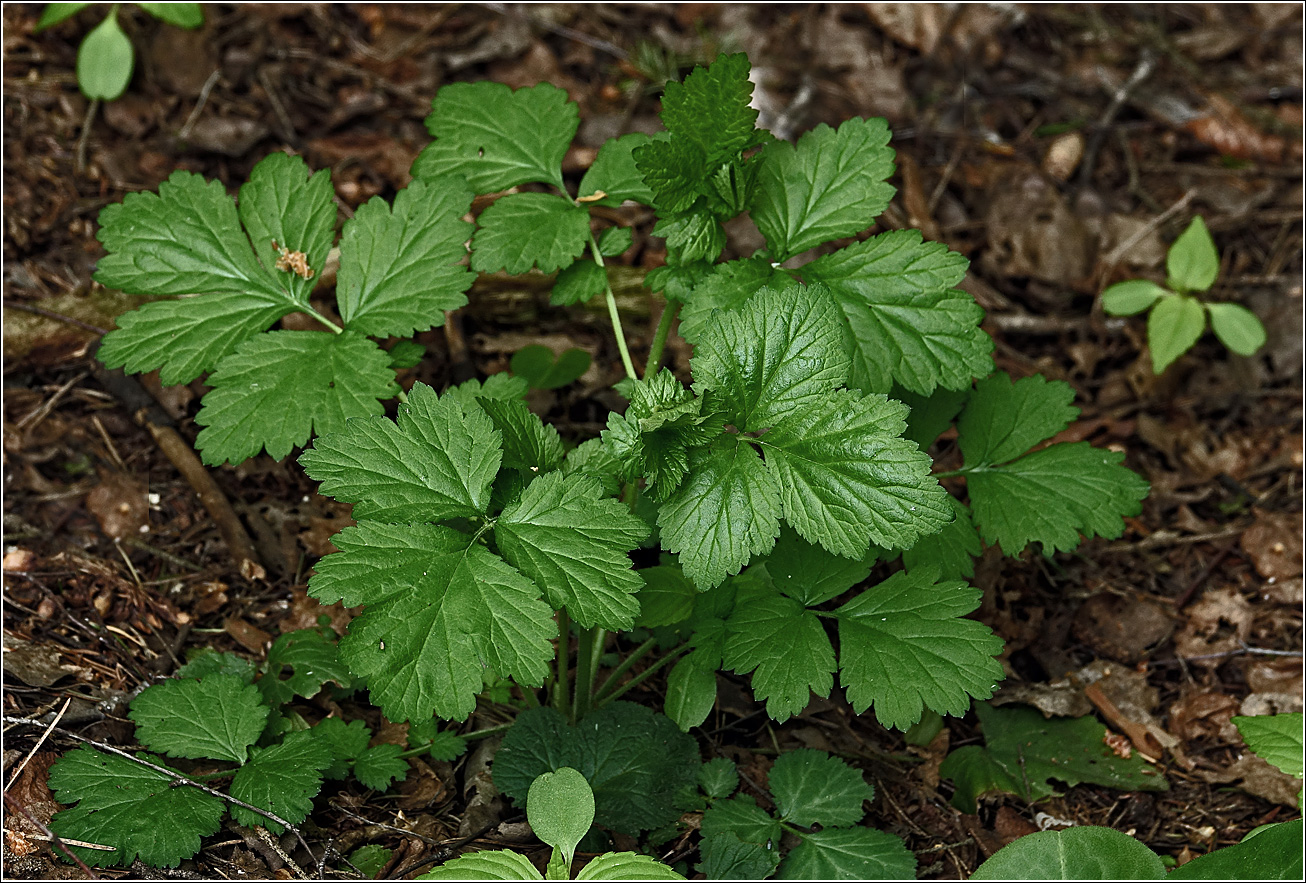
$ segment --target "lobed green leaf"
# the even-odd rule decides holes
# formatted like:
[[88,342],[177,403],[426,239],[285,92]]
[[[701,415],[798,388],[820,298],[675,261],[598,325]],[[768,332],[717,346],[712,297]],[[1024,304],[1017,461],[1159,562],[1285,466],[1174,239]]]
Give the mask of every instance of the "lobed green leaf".
[[565,198],[546,193],[517,193],[503,196],[483,211],[477,219],[479,227],[473,238],[471,268],[479,272],[495,272],[502,270],[512,274],[524,273],[534,268],[548,274],[568,266],[581,255],[590,238],[588,210]]
[[694,449],[690,454],[690,473],[683,483],[662,503],[657,520],[664,549],[678,553],[685,573],[702,592],[718,584],[728,575],[738,573],[753,555],[769,553],[780,530],[780,495],[770,471],[750,445],[728,434],[709,446]]
[[699,850],[703,860],[695,868],[709,880],[761,880],[771,875],[775,870],[779,857],[779,850],[759,843],[746,843],[732,833],[726,832],[702,838],[699,844]]
[[856,825],[865,815],[864,802],[873,799],[874,789],[866,783],[862,773],[839,758],[811,749],[797,749],[779,754],[769,774],[769,785],[781,821],[806,828],[816,825],[828,828]]
[[1016,794],[1030,803],[1061,792],[1065,786],[1090,783],[1127,791],[1165,791],[1170,785],[1142,756],[1119,757],[1105,741],[1107,729],[1093,717],[1047,719],[1036,708],[1021,706],[993,707],[983,702],[973,706],[983,730],[986,746],[967,745],[950,753],[939,769],[941,775],[955,780],[956,790],[951,803],[963,812],[976,813],[976,797],[995,791]]
[[[187,785],[177,786],[175,777],[143,766],[125,758],[82,747],[65,754],[50,770],[49,785],[61,803],[79,801],[77,806],[57,812],[49,824],[54,833],[63,838],[114,847],[110,852],[74,846],[70,847],[85,863],[96,865],[114,863],[128,867],[138,858],[151,867],[172,868],[201,850],[201,838],[217,832],[226,809],[225,801]],[[157,759],[141,754],[142,759],[157,763]]]
[[[352,680],[348,667],[338,657],[335,635],[328,629],[311,628],[292,631],[278,636],[269,648],[264,673],[257,685],[269,704],[275,706],[288,702],[296,696],[311,698],[319,692],[323,684],[333,681],[342,686],[350,685]],[[293,672],[285,678],[281,676],[284,668],[290,668]]]
[[783,500],[784,518],[800,535],[834,553],[858,560],[866,557],[871,542],[886,548],[910,548],[919,537],[936,532],[952,517],[946,494],[930,474],[931,461],[914,443],[900,437],[904,425],[905,407],[878,394],[864,397],[847,389],[828,394],[787,418],[757,440],[766,455],[766,467]]
[[380,417],[351,420],[342,431],[319,437],[314,446],[299,458],[311,478],[321,483],[320,493],[355,504],[354,518],[389,522],[434,521],[483,513],[488,505],[490,487],[502,461],[501,436],[481,408],[464,404],[457,395],[438,396],[430,387],[417,382],[409,393],[408,403],[399,408],[396,422]]
[[648,526],[619,501],[603,498],[599,480],[583,473],[569,476],[553,471],[528,485],[517,502],[506,508],[495,523],[495,540],[505,559],[538,584],[554,609],[566,608],[574,621],[584,628],[597,626],[613,630],[631,628],[640,609],[635,594],[644,583],[632,569],[628,555],[648,534]]
[[1076,549],[1082,535],[1114,539],[1124,532],[1124,517],[1138,514],[1148,490],[1148,483],[1121,464],[1125,454],[1096,448],[1085,442],[1052,445],[1005,465],[966,473],[972,515],[983,539],[988,544],[1000,543],[1006,555],[1016,555],[1031,542],[1040,542],[1045,554]]
[[564,189],[560,166],[579,124],[578,108],[561,89],[546,83],[513,91],[501,82],[454,83],[441,88],[424,123],[435,140],[418,155],[411,172],[417,179],[431,179],[451,175],[464,177],[473,191],[481,194],[503,190],[528,182],[546,183]]
[[703,723],[711,712],[717,698],[716,663],[704,654],[692,653],[677,661],[668,676],[664,709],[665,714],[684,732]]
[[550,471],[558,466],[564,455],[563,444],[555,427],[545,423],[519,398],[498,398],[491,395],[478,398],[477,404],[489,418],[501,437],[503,450],[502,468],[524,470],[534,475]]
[[1302,733],[1303,713],[1297,712],[1273,715],[1251,716],[1234,716],[1231,720],[1250,749],[1260,757],[1290,776],[1303,778],[1303,738]]
[[1040,375],[1013,381],[1004,371],[980,381],[957,422],[958,440],[966,467],[971,468],[1007,463],[1027,452],[1030,448],[1062,431],[1078,416],[1080,410],[1072,405],[1075,394],[1069,384],[1059,381],[1050,381]]
[[779,868],[778,879],[801,880],[914,880],[916,870],[916,857],[896,835],[867,828],[833,828],[802,835],[802,842],[787,855]]
[[861,559],[852,559],[831,553],[820,546],[809,542],[788,528],[783,528],[774,548],[765,561],[766,570],[778,590],[806,607],[816,606],[841,594],[866,579],[877,557],[878,550],[873,549]]
[[447,179],[416,180],[397,193],[392,207],[378,196],[361,205],[342,230],[336,297],[344,326],[371,337],[407,336],[444,324],[444,313],[467,304],[465,293],[476,277],[462,263],[472,226],[461,219],[471,208],[472,193],[460,180]]
[[154,750],[182,758],[208,758],[244,763],[248,749],[261,735],[269,712],[256,688],[247,684],[237,674],[209,674],[201,679],[167,680],[148,688],[132,701],[129,715],[136,724],[139,739]]
[[[292,825],[301,823],[312,810],[313,800],[321,789],[323,773],[332,763],[331,751],[309,731],[290,732],[280,744],[261,749],[254,748],[250,761],[237,770],[228,792],[233,797],[273,813]],[[275,835],[283,832],[281,825],[247,809],[233,804],[231,808],[232,817],[241,825],[265,827]]]
[[914,570],[920,567],[937,567],[941,578],[947,580],[968,578],[974,575],[974,559],[982,555],[982,545],[968,508],[950,494],[948,498],[955,518],[935,534],[924,536],[903,552],[902,559],[906,570]]
[[704,813],[701,824],[702,835],[706,838],[728,833],[747,843],[774,844],[777,849],[782,832],[780,824],[765,811],[758,806],[751,795],[715,801]]
[[871,226],[893,197],[894,188],[886,182],[893,171],[893,150],[887,146],[891,134],[884,118],[853,118],[842,123],[836,131],[823,123],[800,137],[796,145],[776,141],[761,151],[757,195],[750,214],[767,241],[775,260],[780,262],[827,241],[854,235]]
[[550,639],[556,632],[550,608],[539,599],[540,588],[470,537],[450,529],[428,524],[390,525],[362,522],[332,537],[339,551],[323,559],[309,585],[311,594],[327,603],[341,599],[347,606],[368,605],[339,643],[339,651],[354,673],[367,679],[371,700],[392,720],[424,720],[434,715],[460,721],[473,711],[486,668],[526,685],[541,685],[553,653]]
[[593,163],[581,180],[578,194],[583,198],[602,192],[606,194],[605,198],[597,200],[596,204],[616,207],[626,200],[632,200],[650,206],[654,200],[653,192],[645,182],[637,167],[633,153],[635,149],[651,142],[649,136],[641,133],[630,133],[607,141],[600,147]]
[[203,427],[195,442],[207,464],[240,463],[264,450],[277,461],[287,456],[294,447],[306,444],[314,434],[323,435],[344,430],[350,418],[378,415],[384,410],[380,400],[391,398],[399,392],[389,357],[375,342],[350,331],[339,334],[321,331],[277,331],[258,335],[240,343],[234,352],[221,360],[207,381],[211,388],[195,421]]
[[852,360],[852,384],[866,392],[887,393],[894,382],[915,393],[928,396],[937,386],[960,390],[992,370],[992,340],[979,327],[984,313],[969,294],[952,288],[965,276],[967,260],[939,243],[922,242],[919,231],[905,230],[883,233],[814,260],[800,269],[805,281],[827,285],[847,318],[847,344]]
[[383,743],[371,747],[360,753],[354,763],[353,772],[358,781],[366,787],[378,791],[386,791],[395,780],[401,781],[406,777],[408,769],[407,761],[400,756],[403,750],[401,746],[388,743]]
[[989,698],[1004,675],[1002,666],[993,658],[1002,651],[1002,641],[983,624],[962,618],[980,605],[980,593],[960,581],[938,581],[938,570],[925,566],[909,571],[901,571],[834,611],[839,623],[841,678],[854,711],[859,714],[873,706],[878,722],[887,727],[905,729],[919,720],[925,707],[943,714],[964,715],[973,697]]
[[[239,193],[239,216],[259,261],[281,291],[285,291],[295,303],[306,305],[334,241],[337,212],[329,170],[321,170],[312,174],[302,158],[276,151],[256,164]],[[307,278],[289,269],[276,269],[281,247],[304,255],[308,266],[315,273]]]
[[714,324],[719,311],[729,311],[742,306],[761,289],[768,288],[782,290],[793,284],[793,280],[783,269],[772,266],[771,262],[761,256],[716,264],[707,275],[693,286],[692,294],[685,304],[680,315],[679,333],[689,342],[696,343],[706,330]]
[[217,292],[197,297],[152,302],[118,317],[117,328],[104,336],[96,356],[109,368],[121,367],[131,373],[142,373],[158,369],[162,385],[186,383],[215,368],[223,358],[233,353],[240,344],[249,340],[295,308],[289,304],[262,294]]
[[772,427],[787,416],[813,407],[822,396],[842,386],[848,377],[849,362],[842,348],[837,306],[825,288],[817,286],[807,288],[794,284],[783,290],[763,290],[750,298],[745,309],[722,313],[698,341],[691,364],[697,392],[710,388],[721,396],[728,419],[742,431],[757,432]]
[[752,689],[757,698],[766,701],[767,713],[774,720],[781,722],[798,713],[809,704],[813,693],[822,698],[828,696],[833,684],[835,661],[833,649],[818,617],[793,600],[771,589],[742,594],[733,613],[727,621],[723,665],[740,674],[752,673]]

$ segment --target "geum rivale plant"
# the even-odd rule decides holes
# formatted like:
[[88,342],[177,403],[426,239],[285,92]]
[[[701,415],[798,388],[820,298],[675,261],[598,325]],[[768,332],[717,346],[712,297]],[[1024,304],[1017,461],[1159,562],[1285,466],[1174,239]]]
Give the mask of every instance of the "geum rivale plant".
[[[555,713],[572,722],[671,663],[666,711],[683,730],[704,721],[716,698],[716,670],[747,674],[771,716],[782,721],[832,690],[836,670],[853,708],[901,729],[928,709],[958,715],[1002,678],[999,638],[969,618],[980,597],[965,581],[984,541],[1014,555],[1036,542],[1046,554],[1075,548],[1082,535],[1117,537],[1147,490],[1117,454],[1080,442],[1045,444],[1076,417],[1068,384],[995,374],[979,306],[957,288],[967,260],[910,230],[865,235],[892,196],[890,133],[883,119],[852,119],[782,144],[756,128],[746,57],[733,54],[666,87],[662,133],[609,140],[573,195],[560,166],[578,124],[578,109],[557,87],[454,83],[437,94],[427,125],[434,139],[413,164],[414,181],[393,202],[369,201],[343,229],[336,297],[339,322],[309,302],[314,278],[332,245],[334,214],[327,177],[284,155],[264,160],[241,191],[238,212],[219,187],[184,173],[103,213],[101,282],[144,294],[207,294],[146,305],[105,339],[101,358],[136,371],[162,368],[166,383],[209,373],[198,444],[208,462],[238,461],[265,449],[276,458],[318,436],[299,460],[324,494],[352,504],[356,524],[340,532],[309,584],[315,598],[360,607],[339,652],[391,720],[466,719],[491,672],[515,680],[529,702],[546,683]],[[570,450],[524,403],[525,381],[500,375],[441,391],[416,383],[390,420],[380,401],[398,393],[393,368],[411,360],[411,345],[374,343],[434,326],[465,300],[466,213],[474,193],[503,193],[478,215],[468,263],[473,271],[556,272],[554,304],[605,297],[626,376],[618,385],[631,403],[600,435]],[[668,259],[646,282],[668,300],[642,372],[629,350],[604,263],[630,246],[632,233],[589,212],[629,200],[653,207]],[[726,221],[747,211],[768,245],[756,255],[719,264]],[[926,450],[954,422],[964,464],[949,475],[967,502],[942,488]],[[676,316],[693,349],[689,386],[659,364]],[[641,642],[599,682],[609,632],[632,632]],[[325,331],[263,330],[295,310],[319,316]],[[658,566],[634,570],[630,554],[643,544],[666,553]],[[865,585],[875,560],[902,557],[903,567],[874,585]],[[622,679],[654,651],[662,654],[631,681]]]
[[[963,580],[982,538],[1014,554],[1036,541],[1047,551],[1075,548],[1081,534],[1117,536],[1147,488],[1114,454],[1080,443],[1039,446],[1075,418],[1070,387],[1035,377],[1013,382],[1002,374],[971,384],[993,368],[978,306],[957,289],[966,260],[910,230],[878,234],[793,267],[796,255],[866,231],[891,198],[892,153],[884,120],[853,119],[785,145],[756,128],[746,58],[729,55],[666,89],[662,135],[625,135],[605,144],[573,197],[559,166],[577,126],[577,107],[548,84],[514,91],[495,83],[454,84],[437,95],[427,125],[436,139],[413,164],[416,178],[437,187],[451,175],[479,193],[543,184],[549,192],[507,192],[479,215],[470,262],[476,271],[559,271],[555,303],[612,293],[603,270],[606,242],[629,242],[618,227],[597,230],[586,206],[631,199],[656,208],[669,262],[649,278],[671,298],[642,375],[633,366],[615,307],[611,311],[627,374],[628,411],[611,416],[605,433],[569,452],[505,384],[468,384],[441,394],[417,385],[395,420],[358,420],[320,439],[300,460],[325,494],[353,503],[357,525],[341,533],[310,585],[319,599],[366,606],[341,648],[389,716],[468,715],[485,665],[532,687],[552,678],[554,703],[572,719],[617,690],[593,687],[606,632],[653,626],[678,631],[668,710],[683,728],[701,722],[714,701],[717,668],[748,674],[772,716],[782,720],[831,690],[836,669],[856,711],[873,708],[886,726],[908,727],[926,707],[956,715],[1000,680],[999,639],[965,616],[980,599]],[[956,418],[970,507],[944,492],[923,449]],[[744,260],[713,264],[726,242],[721,222],[748,210],[769,249]],[[695,345],[689,388],[657,365],[674,313],[683,302],[682,328]],[[650,572],[632,571],[629,555],[652,531],[671,564]],[[875,557],[890,557],[906,549],[906,569],[858,593]],[[575,701],[569,698],[567,652],[571,625],[579,629]],[[838,632],[838,655],[825,623]]]

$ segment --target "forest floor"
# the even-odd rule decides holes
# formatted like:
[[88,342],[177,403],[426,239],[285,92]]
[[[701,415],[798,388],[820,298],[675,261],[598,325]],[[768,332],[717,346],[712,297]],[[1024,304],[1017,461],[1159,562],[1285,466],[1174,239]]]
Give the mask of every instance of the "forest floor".
[[[1050,714],[1093,715],[1154,759],[1170,790],[1136,793],[1080,783],[1032,806],[1012,795],[985,797],[976,816],[955,809],[938,765],[949,749],[982,741],[974,715],[952,719],[928,746],[913,746],[834,696],[779,726],[762,715],[742,679],[722,675],[723,701],[696,736],[707,756],[727,756],[762,775],[773,750],[804,746],[833,752],[863,769],[877,791],[867,823],[904,838],[925,878],[965,878],[994,850],[1051,819],[1119,828],[1178,861],[1236,842],[1257,824],[1294,817],[1300,784],[1250,757],[1229,717],[1302,710],[1302,11],[1299,4],[868,5],[205,5],[205,26],[184,32],[125,5],[120,17],[138,52],[128,92],[90,113],[74,77],[77,46],[96,12],[33,36],[39,5],[4,6],[4,715],[45,720],[67,705],[59,728],[32,754],[43,728],[5,726],[5,877],[81,876],[52,855],[14,805],[44,824],[58,807],[45,783],[51,763],[74,745],[64,730],[118,746],[134,744],[123,702],[205,646],[260,658],[273,635],[313,624],[324,609],[304,593],[308,575],[349,510],[320,496],[292,458],[209,470],[252,541],[264,578],[249,580],[187,481],[123,400],[122,384],[92,358],[98,336],[138,300],[93,284],[98,211],[185,168],[236,189],[264,154],[287,149],[330,171],[344,212],[406,185],[410,163],[429,138],[422,124],[437,88],[450,81],[553,82],[580,104],[582,127],[563,168],[579,177],[607,136],[655,128],[660,83],[728,50],[749,52],[764,122],[781,138],[853,116],[886,116],[893,130],[898,193],[882,225],[913,226],[972,260],[964,286],[987,311],[998,370],[1068,381],[1082,415],[1064,437],[1126,452],[1126,464],[1151,482],[1151,494],[1119,539],[1086,541],[1073,555],[981,558],[974,581],[985,599],[976,616],[1005,640],[1008,677],[995,702],[1030,702]],[[574,442],[594,436],[604,423],[621,365],[605,313],[548,306],[547,288],[526,289],[480,279],[458,322],[420,336],[429,357],[405,378],[434,385],[504,370],[512,353],[529,343],[590,351],[594,367],[571,387],[533,395],[530,405]],[[1199,214],[1221,250],[1221,273],[1208,298],[1243,303],[1264,321],[1270,340],[1254,357],[1233,356],[1210,333],[1159,378],[1149,364],[1144,320],[1105,318],[1098,295],[1111,282],[1140,277],[1164,281],[1164,249]],[[393,874],[456,838],[467,800],[464,765],[415,760],[407,781],[383,796],[354,783],[327,788],[310,819],[315,840],[394,847]],[[223,832],[183,867],[200,876],[286,876],[279,855]],[[190,442],[202,384],[165,388],[150,376],[141,381]],[[651,295],[623,300],[633,350],[645,352],[660,308]],[[639,271],[662,258],[648,217],[634,216],[635,243],[622,260]],[[628,698],[660,709],[666,680],[651,678]],[[754,229],[732,229],[731,254],[749,254],[759,244]],[[484,706],[466,727],[504,720],[511,708]],[[689,349],[671,348],[670,366],[687,377]],[[348,710],[381,727],[361,692]]]

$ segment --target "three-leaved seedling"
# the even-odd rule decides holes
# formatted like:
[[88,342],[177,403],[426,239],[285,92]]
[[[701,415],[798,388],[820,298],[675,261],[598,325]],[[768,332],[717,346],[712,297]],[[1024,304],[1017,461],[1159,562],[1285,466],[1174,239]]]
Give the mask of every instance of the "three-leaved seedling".
[[[392,721],[466,720],[491,674],[512,679],[531,704],[546,686],[548,708],[521,714],[494,772],[519,803],[537,776],[571,766],[587,778],[601,824],[640,832],[669,822],[687,789],[670,768],[697,769],[697,757],[674,737],[704,721],[716,703],[718,670],[750,675],[753,692],[779,722],[833,691],[835,671],[854,710],[906,729],[927,710],[956,715],[997,687],[1001,639],[968,615],[981,597],[966,581],[985,542],[1015,556],[1036,542],[1045,554],[1076,548],[1082,536],[1118,537],[1148,489],[1115,452],[1051,440],[1077,416],[1067,383],[995,374],[981,309],[959,289],[967,260],[911,230],[867,234],[894,194],[889,129],[882,119],[851,119],[784,144],[757,127],[747,58],[730,54],[665,89],[662,133],[625,135],[607,142],[573,192],[560,166],[579,124],[578,107],[558,88],[460,82],[440,90],[426,124],[433,137],[392,206],[374,198],[343,226],[333,314],[311,296],[333,242],[335,215],[328,176],[282,154],[259,163],[235,206],[219,185],[179,171],[154,194],[134,194],[102,213],[100,283],[146,295],[197,295],[147,304],[105,338],[100,358],[133,371],[160,369],[166,384],[208,375],[197,443],[208,463],[237,462],[264,450],[277,459],[316,438],[299,459],[323,494],[353,505],[354,525],[340,532],[309,583],[316,599],[363,608],[339,643],[340,656]],[[554,305],[604,296],[625,376],[616,386],[630,402],[599,435],[571,449],[525,405],[526,379],[500,375],[442,390],[415,383],[389,418],[382,402],[398,394],[394,368],[414,361],[410,338],[462,304],[473,274],[463,265],[473,194],[497,194],[471,232],[470,270],[555,273]],[[667,301],[642,368],[627,343],[605,263],[630,247],[632,232],[590,209],[632,201],[653,208],[668,260],[645,279]],[[585,762],[617,733],[658,733],[659,748],[607,768]],[[766,243],[756,254],[720,263],[726,223],[747,211]],[[664,717],[617,699],[670,665]],[[694,349],[687,384],[660,363],[677,318]],[[805,839],[800,865],[818,867],[853,840],[839,828]],[[932,473],[931,444],[955,423],[963,465],[952,473]],[[647,782],[632,808],[608,801],[615,769]],[[528,375],[548,387],[576,370],[536,354]],[[324,330],[266,330],[292,311],[316,317]],[[662,549],[659,565],[634,570],[632,551]],[[873,564],[901,558],[869,585]]]
[[1148,280],[1130,280],[1114,284],[1103,291],[1102,304],[1105,313],[1118,316],[1130,316],[1149,310],[1147,332],[1154,373],[1158,375],[1193,346],[1205,331],[1208,317],[1217,338],[1230,350],[1242,356],[1252,356],[1266,341],[1266,330],[1254,313],[1239,304],[1222,302],[1204,302],[1191,295],[1209,290],[1218,276],[1220,260],[1214,242],[1202,218],[1198,215],[1167,252],[1168,289]]

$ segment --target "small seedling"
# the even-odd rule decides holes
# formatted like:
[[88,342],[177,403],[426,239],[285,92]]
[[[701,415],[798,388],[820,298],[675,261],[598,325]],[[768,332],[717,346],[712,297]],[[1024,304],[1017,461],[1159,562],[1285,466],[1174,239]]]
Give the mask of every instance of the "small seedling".
[[[119,4],[113,3],[108,14],[83,40],[79,47],[76,68],[78,85],[87,98],[110,101],[121,96],[130,81],[134,65],[134,48],[118,22]],[[204,22],[199,3],[138,3],[139,7],[164,22],[187,29],[199,28]],[[35,29],[38,33],[67,19],[93,4],[89,3],[52,3],[47,5]]]
[[1228,349],[1244,357],[1254,354],[1266,341],[1266,330],[1254,313],[1239,304],[1202,302],[1192,295],[1209,290],[1219,274],[1219,257],[1213,239],[1199,215],[1172,245],[1167,254],[1168,289],[1148,280],[1130,280],[1112,285],[1102,293],[1103,311],[1115,316],[1131,316],[1150,309],[1148,320],[1148,338],[1154,372],[1157,376],[1194,345],[1205,329],[1208,315],[1213,332]]
[[[577,846],[595,819],[595,797],[585,776],[573,768],[563,766],[555,771],[541,773],[530,785],[526,802],[527,820],[538,838],[554,849],[543,876],[527,858],[510,850],[484,851],[463,855],[416,879],[423,880],[458,880],[481,879],[534,881],[543,880],[569,880]],[[602,854],[591,860],[574,879],[581,880],[681,880],[685,879],[665,865],[648,856],[630,852]]]

